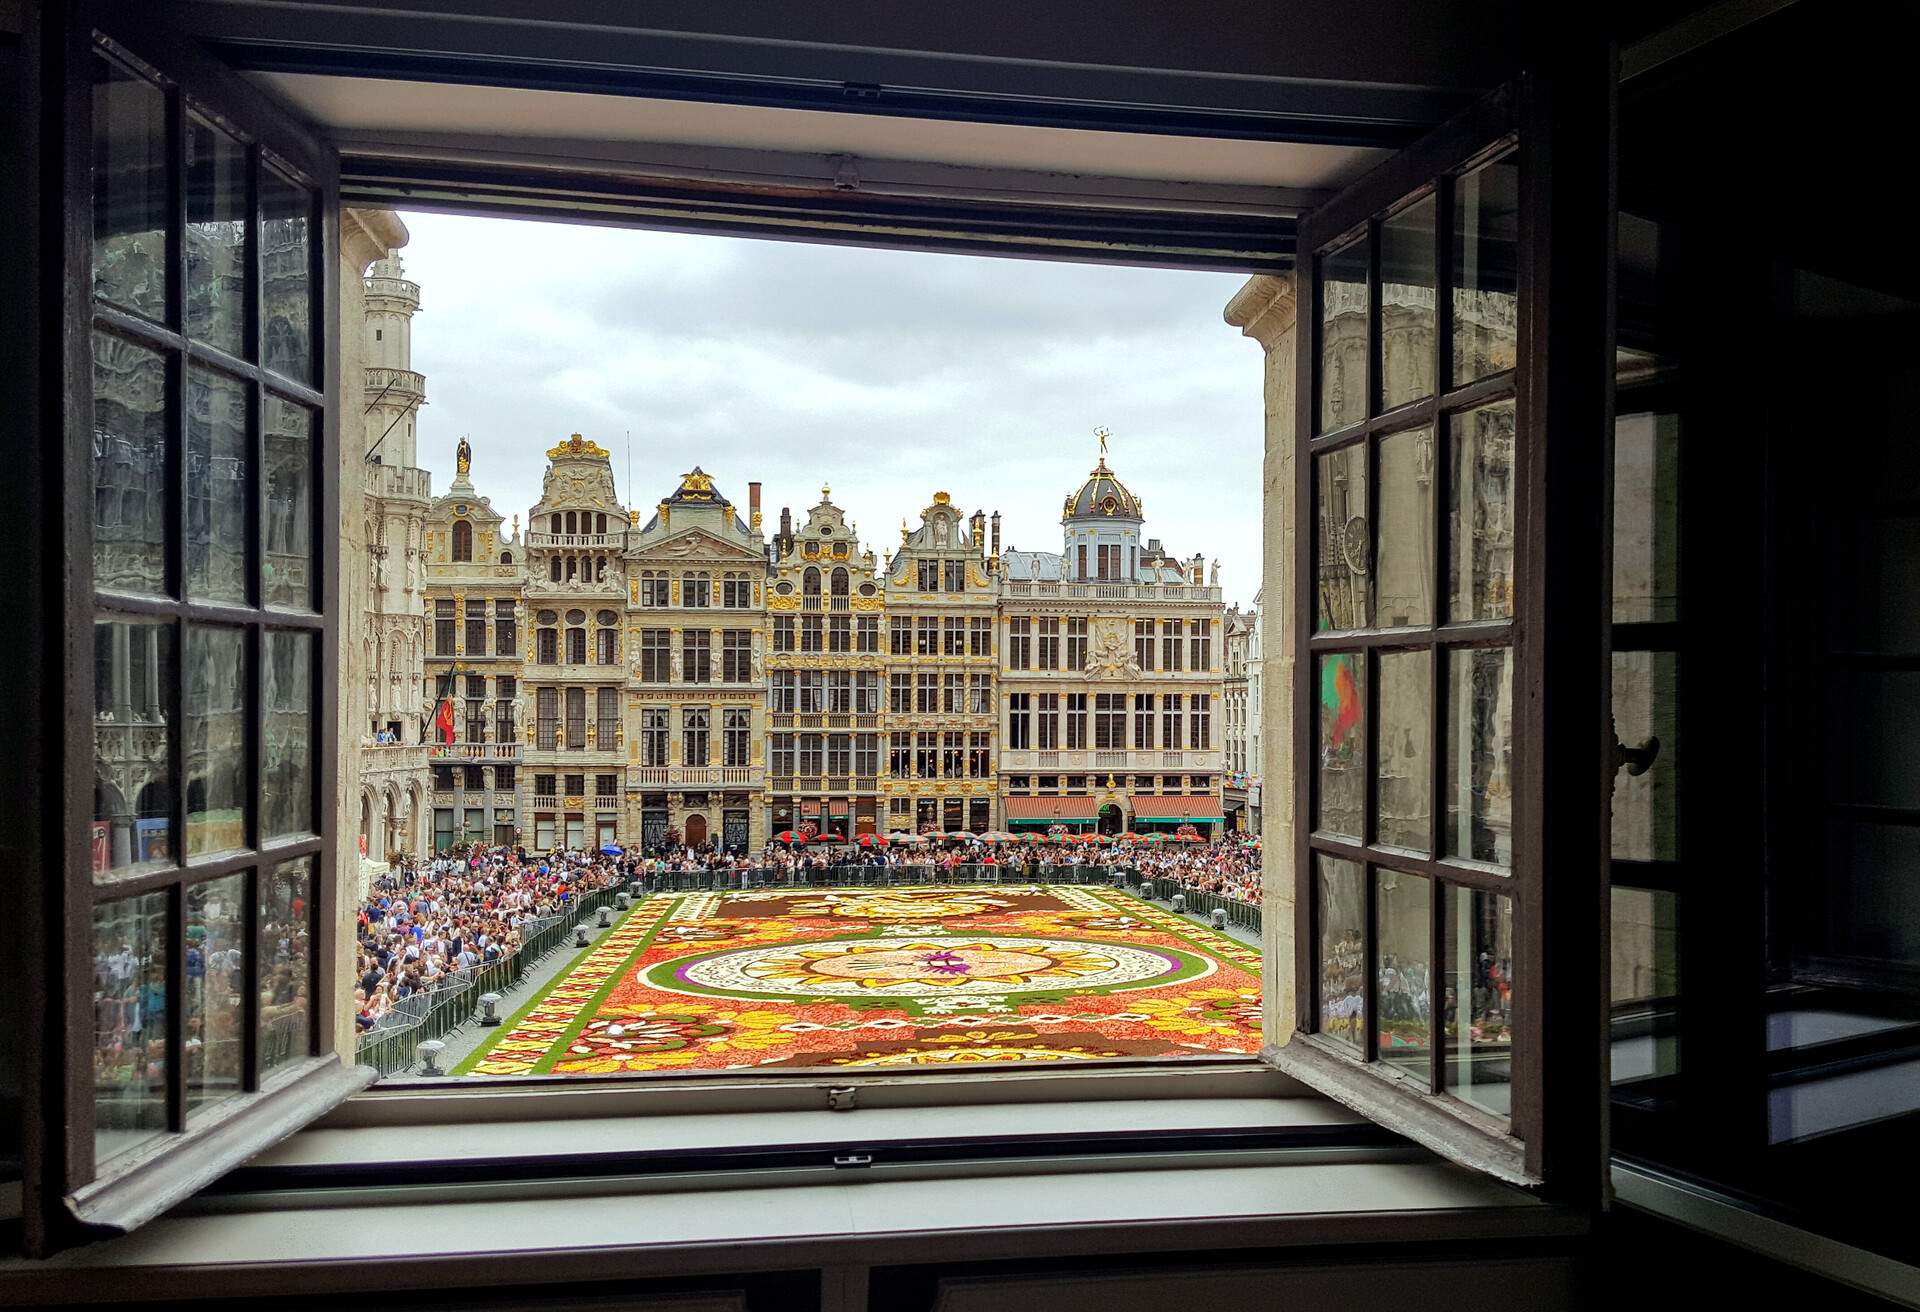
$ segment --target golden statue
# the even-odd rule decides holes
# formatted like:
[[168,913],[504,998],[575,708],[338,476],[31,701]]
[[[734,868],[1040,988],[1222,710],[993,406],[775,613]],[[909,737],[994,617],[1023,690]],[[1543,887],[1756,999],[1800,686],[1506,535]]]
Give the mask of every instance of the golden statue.
[[457,478],[464,480],[468,477],[471,460],[471,448],[467,439],[464,435],[459,441],[456,451],[456,468]]
[[1098,440],[1100,455],[1103,461],[1108,449],[1108,439],[1110,435],[1110,431],[1107,427],[1101,426],[1094,431]]

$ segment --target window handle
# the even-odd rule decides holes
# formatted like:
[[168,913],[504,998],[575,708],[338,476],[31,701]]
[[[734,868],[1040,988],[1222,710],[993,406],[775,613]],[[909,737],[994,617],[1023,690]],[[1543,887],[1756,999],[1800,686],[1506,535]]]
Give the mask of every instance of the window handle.
[[1630,747],[1620,741],[1616,729],[1613,734],[1612,757],[1613,770],[1616,774],[1623,765],[1630,777],[1636,777],[1644,774],[1652,767],[1660,751],[1661,744],[1658,736],[1650,736],[1636,746]]

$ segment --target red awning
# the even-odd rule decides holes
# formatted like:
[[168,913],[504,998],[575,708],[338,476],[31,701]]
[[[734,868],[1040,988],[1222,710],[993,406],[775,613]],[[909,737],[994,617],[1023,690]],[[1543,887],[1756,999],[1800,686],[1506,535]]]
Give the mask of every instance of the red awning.
[[1218,797],[1194,795],[1135,795],[1129,798],[1135,820],[1163,821],[1181,820],[1218,821],[1225,819]]
[[1097,800],[1091,797],[1078,796],[1074,797],[1011,797],[1005,802],[1008,820],[1053,821],[1089,821],[1097,818],[1098,809]]
[[835,817],[846,817],[849,812],[849,803],[843,799],[829,799],[827,803],[828,813]]
[[799,805],[800,814],[807,816],[818,816],[822,814],[822,806],[820,800],[808,800],[802,799]]

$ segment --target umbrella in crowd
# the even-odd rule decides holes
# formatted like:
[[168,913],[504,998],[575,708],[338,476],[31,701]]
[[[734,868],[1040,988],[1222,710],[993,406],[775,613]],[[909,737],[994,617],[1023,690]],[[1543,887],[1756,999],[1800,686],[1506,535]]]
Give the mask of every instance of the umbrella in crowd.
[[871,833],[859,835],[857,842],[860,847],[871,848],[883,844],[886,840],[882,836]]
[[616,856],[624,854],[624,849],[616,844],[609,843],[601,848],[600,850],[603,855]]
[[790,830],[780,832],[774,836],[774,841],[789,845],[804,845],[810,840],[804,835]]

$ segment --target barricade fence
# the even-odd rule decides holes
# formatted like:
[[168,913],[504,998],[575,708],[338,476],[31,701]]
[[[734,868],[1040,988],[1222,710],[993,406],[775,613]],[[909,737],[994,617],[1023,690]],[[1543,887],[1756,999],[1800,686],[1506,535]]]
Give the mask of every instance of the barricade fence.
[[1244,928],[1258,934],[1262,928],[1262,909],[1257,903],[1184,886],[1176,879],[1165,877],[1147,877],[1129,868],[1125,873],[1123,886],[1143,897],[1171,905],[1174,897],[1179,896],[1186,911],[1209,921],[1216,909],[1224,912],[1227,924]]
[[521,948],[510,956],[480,966],[443,975],[432,989],[399,1000],[374,1027],[358,1036],[356,1064],[374,1067],[383,1077],[405,1069],[413,1063],[418,1043],[443,1036],[474,1015],[481,995],[506,992],[545,957],[568,943],[573,927],[605,906],[611,906],[622,889],[606,888],[578,897],[563,914],[522,922]]
[[800,870],[783,870],[768,868],[652,872],[639,877],[636,884],[646,892],[685,892],[797,887],[896,887],[958,885],[1025,884],[1112,885],[1119,882],[1121,867],[1101,865],[1041,865],[962,863],[953,865],[913,864],[874,866],[842,866]]

